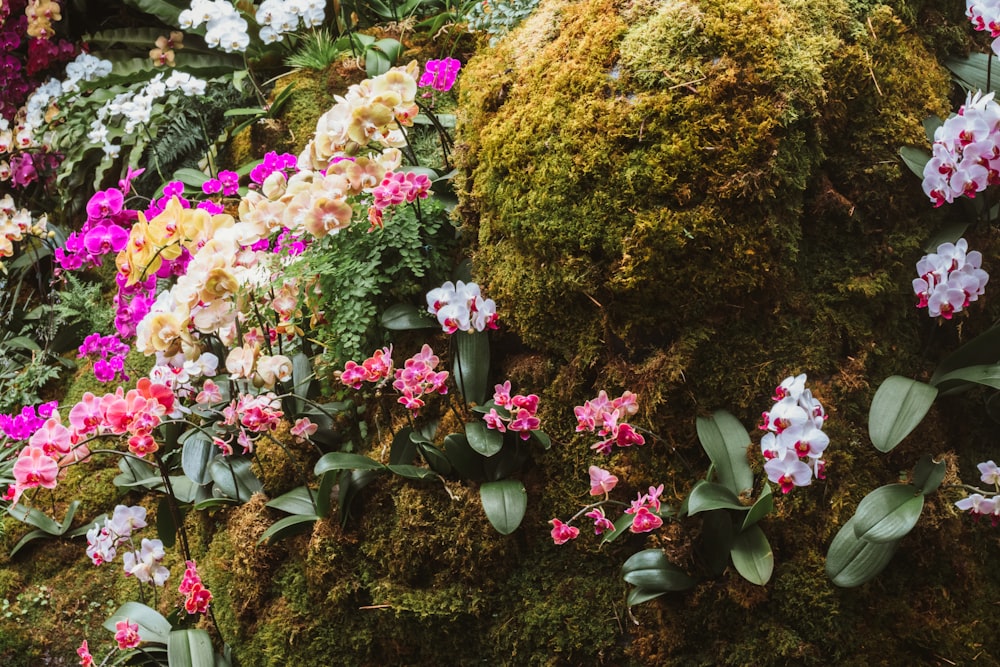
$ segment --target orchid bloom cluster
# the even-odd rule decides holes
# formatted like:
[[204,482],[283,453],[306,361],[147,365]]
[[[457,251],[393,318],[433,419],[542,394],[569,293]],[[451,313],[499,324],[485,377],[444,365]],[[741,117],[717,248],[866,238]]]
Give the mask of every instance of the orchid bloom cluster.
[[511,384],[509,380],[495,386],[495,392],[493,398],[493,405],[483,417],[487,427],[503,433],[509,430],[518,433],[522,440],[529,440],[532,431],[540,429],[540,420],[536,415],[538,407],[539,398],[536,394],[522,395],[511,395]]
[[354,389],[361,389],[365,382],[378,385],[393,376],[392,346],[388,346],[374,352],[372,356],[358,364],[352,360],[347,361],[344,370],[335,372],[335,376],[344,384]]
[[773,398],[775,402],[770,411],[762,413],[763,422],[759,429],[766,431],[760,443],[763,456],[766,461],[764,469],[770,481],[779,485],[783,493],[787,494],[795,487],[810,485],[814,474],[817,479],[825,479],[825,463],[821,458],[829,443],[829,438],[822,430],[827,416],[821,404],[805,386],[807,375],[801,374],[787,377],[775,390]]
[[13,415],[6,415],[0,414],[0,429],[8,439],[4,446],[10,447],[13,443],[9,441],[20,441],[27,440],[51,418],[58,408],[58,403],[53,401],[34,406],[24,406],[19,414]]
[[91,123],[87,138],[90,143],[101,146],[108,157],[115,158],[120,154],[121,144],[113,144],[110,126],[119,127],[125,135],[131,135],[151,121],[153,110],[153,106],[169,93],[178,91],[188,96],[204,96],[208,83],[185,72],[174,70],[166,77],[161,73],[156,75],[138,90],[129,90],[115,96],[97,110],[96,117]]
[[126,209],[124,205],[125,193],[116,187],[94,193],[86,205],[87,219],[79,231],[70,233],[64,246],[55,250],[56,261],[60,268],[66,270],[77,270],[86,266],[101,266],[104,254],[120,252],[125,246],[129,235],[127,230],[136,219],[136,212]]
[[[618,477],[608,471],[597,466],[590,466],[588,471],[591,485],[590,496],[604,496],[603,500],[587,506],[581,510],[566,523],[556,518],[549,521],[552,525],[551,536],[556,545],[560,545],[578,537],[580,530],[570,524],[582,515],[593,520],[595,536],[616,531],[613,521],[607,518],[603,506],[609,503],[624,504],[609,500],[609,495],[619,482]],[[643,533],[650,532],[662,526],[663,521],[659,514],[661,507],[660,497],[665,489],[662,484],[656,487],[650,487],[646,493],[638,493],[636,498],[623,512],[627,515],[632,515],[629,530],[633,533]]]
[[264,0],[257,9],[255,19],[260,27],[259,37],[265,45],[283,40],[285,34],[297,30],[300,24],[305,28],[311,28],[323,23],[325,16],[325,3],[321,0]]
[[483,299],[479,285],[472,282],[466,283],[460,280],[455,283],[447,281],[441,287],[430,290],[426,296],[429,313],[437,318],[445,333],[453,334],[459,331],[471,332],[498,328],[498,315],[495,302],[491,299]]
[[136,456],[142,457],[156,451],[159,447],[151,433],[166,416],[174,412],[174,396],[168,387],[151,382],[148,378],[141,378],[135,388],[126,392],[120,387],[100,398],[90,392],[85,393],[80,402],[73,406],[69,413],[69,426],[63,423],[58,411],[54,411],[32,435],[14,463],[13,471],[15,482],[9,486],[4,499],[16,504],[25,490],[37,487],[52,489],[56,487],[60,469],[89,456],[86,439],[95,435],[128,436],[128,450]]
[[398,402],[411,410],[414,416],[425,403],[422,397],[434,393],[447,394],[447,387],[446,383],[449,373],[445,371],[434,371],[440,361],[429,345],[424,344],[418,353],[404,362],[404,366],[395,371],[395,378],[392,387],[401,393]]
[[184,607],[186,612],[191,615],[198,614],[206,614],[213,596],[211,592],[206,588],[197,570],[195,561],[188,559],[182,580],[177,591],[185,596]]
[[981,477],[981,481],[994,486],[994,495],[987,497],[980,493],[973,493],[955,503],[958,509],[969,512],[977,522],[981,516],[987,515],[991,517],[991,522],[994,527],[1000,524],[1000,467],[992,460],[977,464]]
[[184,48],[183,39],[183,33],[179,31],[171,31],[169,36],[161,35],[156,38],[154,48],[150,50],[149,56],[155,66],[174,66],[176,54],[174,50],[180,50]]
[[966,102],[955,115],[946,120],[935,132],[931,158],[924,167],[923,180],[923,189],[936,207],[953,202],[955,198],[963,195],[972,198],[989,185],[1000,183],[1000,135],[997,130],[1000,125],[1000,106],[994,100],[994,93],[984,94],[978,91],[968,95]]
[[975,30],[980,31],[988,31],[994,39],[991,46],[994,53],[1000,55],[1000,3],[996,0],[966,0],[967,10],[966,14],[971,21]]
[[[14,253],[14,244],[22,241],[31,236],[42,238],[47,238],[51,235],[47,228],[47,219],[45,214],[33,220],[31,213],[25,208],[17,209],[10,194],[6,194],[0,201],[0,258],[11,257]],[[5,266],[0,261],[0,270],[6,271]]]
[[626,391],[618,398],[610,399],[604,390],[601,390],[596,398],[586,401],[583,406],[578,406],[573,409],[578,423],[575,432],[597,432],[603,439],[590,447],[603,455],[610,454],[614,446],[625,447],[645,444],[645,439],[631,425],[622,420],[636,413],[638,409],[635,393]]
[[917,308],[927,308],[930,316],[951,319],[953,315],[965,309],[982,294],[989,279],[988,273],[981,268],[982,254],[978,251],[968,251],[968,242],[963,237],[955,243],[944,243],[939,246],[936,253],[926,255],[916,264],[919,277],[912,282],[913,289],[918,298]]
[[455,59],[449,57],[441,60],[428,60],[425,64],[425,70],[419,81],[419,87],[431,87],[435,90],[442,92],[446,92],[452,88],[454,84],[458,73],[461,67],[461,62]]
[[193,0],[189,9],[182,10],[177,18],[180,29],[189,30],[205,24],[204,42],[211,48],[218,48],[227,53],[244,52],[250,43],[247,21],[241,16],[235,6],[225,0]]
[[[394,67],[385,73],[349,87],[344,96],[336,96],[337,103],[319,118],[314,137],[299,156],[299,167],[304,169],[325,170],[334,159],[357,155],[361,149],[374,142],[385,148],[401,148],[407,144],[403,127],[410,127],[419,110],[414,98],[418,89],[416,77],[419,68],[415,60],[404,67]],[[382,181],[384,171],[372,182],[365,187],[374,187]]]
[[130,350],[130,346],[123,342],[115,335],[102,336],[98,333],[93,333],[85,338],[78,351],[78,358],[95,357],[93,368],[95,377],[102,382],[110,382],[119,377],[125,383],[129,379],[125,372],[124,361]]
[[427,198],[431,192],[431,180],[424,174],[417,174],[413,172],[386,172],[381,183],[372,192],[374,200],[368,211],[368,218],[371,226],[369,231],[384,227],[384,211],[390,206],[396,206],[406,203],[413,203],[418,199]]

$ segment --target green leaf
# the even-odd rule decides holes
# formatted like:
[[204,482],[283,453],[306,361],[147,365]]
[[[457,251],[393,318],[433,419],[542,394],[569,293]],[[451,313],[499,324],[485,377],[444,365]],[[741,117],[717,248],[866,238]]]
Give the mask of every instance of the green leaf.
[[314,469],[314,474],[318,476],[332,470],[343,470],[347,469],[360,470],[381,470],[385,468],[383,464],[368,457],[363,455],[343,452],[332,452],[324,455],[316,462]]
[[210,637],[206,630],[199,629],[173,630],[169,635],[168,642],[168,667],[215,667],[215,657]]
[[305,486],[300,486],[290,491],[267,502],[266,506],[281,510],[287,513],[295,515],[315,515],[317,511],[314,501],[309,489]]
[[748,433],[739,421],[732,415],[724,411],[717,411],[709,418],[698,417],[697,422],[697,431],[700,442],[714,465],[720,482],[737,496],[752,488],[753,484],[753,474],[748,463],[746,451],[751,441]]
[[382,52],[374,48],[370,47],[364,54],[366,74],[370,77],[376,77],[387,72],[393,65],[392,61]]
[[261,535],[256,544],[260,544],[268,540],[277,541],[310,530],[313,525],[320,517],[315,514],[293,514],[280,519],[266,529]]
[[207,434],[197,430],[192,430],[181,437],[182,447],[181,466],[185,475],[197,484],[208,484],[211,480],[209,469],[212,460],[217,453],[217,449],[212,440]]
[[440,475],[449,475],[452,471],[452,466],[448,457],[431,443],[421,442],[417,442],[418,449],[430,468]]
[[509,535],[517,529],[523,519],[527,506],[527,495],[523,484],[518,480],[510,479],[483,483],[480,488],[480,495],[483,507],[489,521],[497,531],[504,535]]
[[928,494],[937,490],[944,478],[947,466],[944,461],[934,461],[930,454],[925,454],[918,462],[914,469],[911,483],[923,494]]
[[402,428],[395,433],[390,447],[389,458],[390,465],[411,464],[415,458],[417,453],[417,445],[409,437],[412,432],[412,428],[408,426]]
[[944,243],[954,243],[962,237],[970,224],[969,222],[950,222],[944,226],[931,236],[925,244],[923,250],[928,253],[936,253],[939,246]]
[[27,350],[30,351],[41,352],[41,348],[37,342],[25,336],[17,336],[4,340],[3,343],[8,347]]
[[751,508],[744,518],[741,530],[746,531],[749,527],[754,525],[759,522],[762,518],[772,511],[774,507],[774,501],[772,491],[770,485],[765,482],[760,496]]
[[889,542],[877,543],[859,539],[855,534],[854,516],[839,529],[828,550],[825,569],[827,574],[835,585],[846,588],[859,586],[877,576],[885,567],[891,559],[899,542]]
[[984,385],[996,389],[1000,389],[1000,364],[990,364],[988,365],[978,365],[963,367],[942,375],[933,380],[933,385],[938,391],[951,393],[958,389],[966,388],[972,383]]
[[292,358],[293,370],[293,386],[292,390],[296,397],[296,403],[298,411],[301,412],[305,406],[304,399],[308,397],[309,392],[314,376],[312,361],[306,354],[299,352]]
[[466,436],[460,433],[453,433],[444,438],[444,452],[451,464],[462,479],[476,481],[484,480],[484,473],[482,463],[483,459],[482,455],[472,449]]
[[[961,58],[952,57],[944,59],[943,63],[959,80],[972,90],[980,89],[984,92],[995,90],[995,86],[988,89],[989,56],[983,53],[970,53],[967,57]],[[996,84],[997,78],[994,73],[993,79],[990,83]]]
[[918,177],[923,178],[924,167],[931,157],[930,153],[922,149],[909,146],[902,146],[899,151],[901,157],[905,165]]
[[491,457],[500,451],[503,445],[503,434],[496,430],[488,428],[484,421],[475,421],[466,425],[466,435],[469,444],[473,450],[486,457]]
[[175,27],[179,27],[179,22],[178,18],[182,10],[182,8],[166,0],[124,0],[124,4],[134,7],[142,12],[156,17],[168,25]]
[[173,513],[171,510],[171,499],[165,495],[160,498],[158,503],[156,520],[157,524],[157,533],[158,537],[166,548],[172,548],[176,541],[177,528]]
[[337,481],[337,477],[332,471],[319,476],[319,486],[316,493],[316,501],[317,515],[324,518],[330,515],[332,493]]
[[403,45],[397,40],[390,38],[384,38],[376,41],[370,48],[376,48],[385,54],[392,64],[395,64],[403,53]]
[[9,515],[22,522],[33,526],[52,536],[58,536],[62,534],[61,525],[44,513],[37,509],[22,504],[14,506],[8,506],[7,510]]
[[700,512],[718,509],[724,509],[747,510],[748,508],[742,505],[730,489],[720,484],[702,481],[698,481],[692,489],[687,500],[687,512],[689,516],[694,515]]
[[362,489],[371,483],[378,475],[380,471],[356,469],[352,470],[345,470],[339,477],[339,491],[338,502],[341,525],[345,527],[350,515],[349,512],[354,500]]
[[225,496],[244,502],[248,501],[253,494],[263,490],[263,486],[259,479],[253,474],[249,460],[242,457],[217,457],[210,466],[210,473],[215,484],[215,488]]
[[128,456],[124,456],[119,459],[118,466],[122,473],[113,479],[115,486],[126,487],[142,486],[152,481],[157,482],[161,481],[156,468],[151,464],[145,461]]
[[758,585],[765,585],[769,580],[773,572],[774,562],[773,553],[764,533],[756,524],[738,534],[734,539],[730,554],[735,568],[746,580]]
[[432,479],[437,477],[436,473],[432,470],[413,465],[400,464],[386,466],[390,471],[407,479],[419,480]]
[[931,386],[937,386],[940,377],[953,371],[965,367],[986,364],[995,364],[1000,362],[1000,325],[992,327],[958,348],[950,354],[939,364],[930,380]]
[[630,590],[627,597],[627,604],[629,607],[638,605],[659,597],[665,594],[667,591],[660,591],[652,590],[640,587],[637,587]]
[[547,434],[542,431],[538,430],[532,430],[531,433],[531,437],[535,440],[546,450],[550,449],[552,444],[551,439]]
[[662,549],[648,549],[634,554],[623,564],[621,572],[624,580],[628,583],[650,591],[668,592],[686,590],[698,583],[681,569],[669,561]]
[[853,518],[855,534],[858,539],[875,543],[896,542],[912,530],[919,518],[925,500],[919,489],[910,484],[891,484],[877,489],[868,494],[860,503]]
[[173,180],[179,180],[185,184],[200,189],[204,183],[210,179],[210,176],[199,170],[191,168],[181,168],[174,171],[173,176]]
[[455,333],[456,341],[456,352],[453,367],[455,381],[466,402],[480,404],[485,401],[487,389],[487,380],[490,363],[490,356],[489,343],[487,331],[471,333],[461,331]]
[[10,553],[10,557],[12,558],[25,546],[36,539],[53,537],[52,535],[39,529],[35,529],[27,533],[15,544]]
[[869,435],[875,447],[882,452],[888,452],[901,442],[920,422],[930,408],[938,392],[937,388],[900,376],[890,376],[879,387],[873,399],[869,414]]
[[172,629],[170,622],[155,610],[141,603],[130,601],[125,603],[103,623],[103,627],[112,632],[116,631],[116,624],[123,620],[138,624],[140,638],[144,641],[166,644]]
[[400,303],[388,307],[382,314],[381,323],[384,328],[391,330],[403,330],[434,329],[440,326],[425,310],[421,310],[412,304]]
[[229,507],[239,504],[236,500],[229,498],[213,497],[197,501],[192,506],[194,510],[199,511],[223,507]]

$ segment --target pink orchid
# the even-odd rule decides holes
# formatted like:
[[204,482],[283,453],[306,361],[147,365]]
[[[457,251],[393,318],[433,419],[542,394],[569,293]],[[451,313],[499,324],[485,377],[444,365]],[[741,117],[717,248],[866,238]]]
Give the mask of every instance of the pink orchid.
[[579,535],[579,529],[564,523],[555,517],[549,523],[553,525],[551,532],[551,537],[556,545],[561,545],[575,538]]
[[640,507],[634,514],[630,532],[637,533],[649,532],[662,526],[663,522],[661,518],[645,507]]
[[13,471],[17,488],[21,490],[40,486],[51,489],[56,487],[59,468],[54,459],[47,455],[42,448],[28,445],[23,449],[13,467]]
[[594,525],[595,535],[599,535],[605,532],[614,532],[616,529],[612,521],[606,518],[603,508],[599,507],[585,514],[585,516],[594,519]]
[[588,468],[591,486],[590,495],[597,496],[602,495],[606,495],[612,491],[619,481],[617,477],[608,471],[593,465]]
[[115,638],[118,644],[119,648],[123,650],[135,648],[142,642],[138,632],[139,627],[137,623],[131,623],[127,618],[116,623],[116,631]]

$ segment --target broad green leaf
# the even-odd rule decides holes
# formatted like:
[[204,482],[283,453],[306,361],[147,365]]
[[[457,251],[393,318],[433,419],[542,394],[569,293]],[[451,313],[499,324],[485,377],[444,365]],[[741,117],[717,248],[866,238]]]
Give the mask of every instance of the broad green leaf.
[[741,423],[730,413],[723,411],[716,411],[710,418],[699,417],[696,423],[699,440],[714,465],[720,483],[738,496],[753,487],[753,474],[747,459],[747,448],[751,441],[748,433]]
[[[194,503],[199,497],[199,492],[206,489],[189,479],[186,475],[172,475],[169,477],[172,492],[177,501],[183,503]],[[160,489],[164,489],[161,478],[158,478],[158,483],[154,486],[149,488]],[[248,495],[241,497],[244,501],[248,499]],[[247,470],[249,470],[249,463],[247,463]]]
[[487,382],[490,360],[489,340],[487,331],[473,333],[463,332],[457,332],[453,335],[456,339],[456,350],[453,368],[455,381],[466,402],[480,404],[484,402],[487,392]]
[[923,494],[933,493],[940,486],[946,472],[946,463],[943,461],[934,461],[929,454],[925,454],[918,462],[913,470],[912,483]]
[[210,179],[209,175],[196,169],[190,168],[181,168],[174,171],[173,176],[173,180],[178,180],[187,185],[200,189],[204,183]]
[[218,508],[221,507],[229,507],[239,504],[236,500],[230,498],[212,497],[196,501],[192,506],[194,510],[199,511]]
[[875,447],[882,452],[888,452],[901,442],[920,422],[930,408],[938,392],[937,388],[900,376],[890,376],[881,384],[873,398],[869,414],[869,435]]
[[421,310],[412,304],[400,303],[388,307],[384,312],[381,319],[381,323],[384,328],[391,330],[402,330],[433,329],[441,326],[425,310]]
[[403,45],[398,41],[391,38],[384,38],[376,41],[371,48],[376,48],[385,54],[392,63],[395,64],[403,52]]
[[652,590],[640,587],[637,587],[630,590],[627,597],[627,604],[629,607],[641,604],[662,596],[667,592]]
[[726,509],[745,510],[749,508],[742,505],[730,489],[723,485],[709,482],[699,481],[692,489],[687,500],[687,515],[694,515],[700,512],[718,509]]
[[430,468],[440,475],[449,475],[452,471],[452,464],[447,456],[432,444],[423,442],[417,443],[418,449]]
[[314,376],[312,361],[306,354],[299,352],[292,358],[293,368],[293,385],[292,390],[296,397],[296,404],[299,412],[302,412],[305,406],[304,399],[308,397],[309,392]]
[[630,557],[622,566],[622,577],[628,583],[652,591],[679,591],[688,589],[696,585],[696,580],[668,560],[664,552],[660,549],[648,549],[639,552]]
[[510,534],[516,530],[523,519],[527,506],[527,495],[523,484],[518,480],[510,479],[483,483],[480,488],[480,495],[483,507],[489,521],[497,531],[504,535]]
[[[988,81],[987,73],[989,68],[989,58],[993,56],[982,53],[971,53],[963,58],[950,57],[944,59],[943,63],[957,78],[971,89],[986,92],[993,91],[998,80],[997,72],[993,72],[992,81]],[[988,90],[987,83],[991,83],[995,86]]]
[[337,475],[332,471],[319,476],[319,486],[316,493],[316,502],[317,514],[321,517],[325,517],[329,516],[331,509],[331,501],[334,488],[337,482]]
[[969,226],[970,222],[950,222],[941,228],[928,239],[923,248],[926,253],[936,253],[939,246],[944,243],[954,243],[962,237]]
[[324,455],[316,462],[314,469],[314,474],[318,476],[332,470],[343,470],[347,469],[362,470],[381,470],[385,468],[383,464],[366,456],[358,454],[342,452],[332,452]]
[[38,352],[41,352],[41,349],[37,342],[25,336],[16,336],[5,340],[3,342],[5,346],[20,349]]
[[[165,495],[160,498],[157,507],[156,524],[158,537],[166,548],[172,548],[176,541],[177,527],[171,507],[172,499]],[[176,511],[180,511],[178,507]]]
[[765,482],[760,496],[751,508],[744,518],[741,530],[746,531],[749,527],[754,525],[759,522],[762,518],[772,511],[774,507],[774,501],[772,491],[770,485]]
[[738,572],[747,580],[758,585],[765,585],[769,580],[773,572],[774,562],[773,553],[764,533],[756,524],[740,533],[734,538],[731,550],[731,555],[733,563]]
[[266,529],[261,535],[257,543],[260,544],[268,540],[277,541],[290,536],[307,532],[320,517],[315,514],[294,514],[282,518],[277,521]]
[[381,51],[373,47],[369,47],[365,52],[364,56],[365,64],[365,70],[369,77],[377,77],[387,72],[393,65],[392,61]]
[[417,445],[411,440],[409,436],[412,431],[411,427],[407,426],[397,431],[390,446],[389,461],[390,465],[411,464],[417,453]]
[[496,430],[488,428],[485,422],[481,421],[475,421],[466,425],[465,431],[468,442],[472,449],[484,456],[489,457],[493,456],[501,450],[504,441],[503,434]]
[[167,645],[169,667],[215,667],[215,657],[210,636],[204,629],[183,629],[170,632]]
[[484,479],[484,475],[482,463],[483,459],[482,455],[474,451],[469,444],[467,437],[461,433],[453,433],[444,438],[444,452],[453,467],[460,477],[465,480],[480,481]]
[[876,543],[858,539],[855,533],[854,516],[841,527],[831,544],[827,554],[825,571],[835,585],[846,588],[859,586],[877,576],[887,566],[899,542],[890,542]]
[[183,8],[167,0],[124,0],[124,4],[131,6],[147,14],[151,14],[168,25],[175,27],[179,27],[179,22],[178,18]]
[[532,430],[531,433],[531,437],[541,445],[546,450],[550,449],[552,444],[551,439],[547,434],[542,431],[538,430]]
[[1000,325],[992,327],[958,348],[950,354],[939,364],[930,380],[931,386],[937,386],[940,377],[961,368],[987,364],[995,364],[1000,362]]
[[309,489],[303,485],[290,491],[267,502],[266,506],[281,510],[287,513],[297,515],[312,515],[317,513],[314,498]]
[[10,553],[10,557],[14,557],[22,548],[35,539],[46,538],[51,538],[52,535],[41,530],[36,529],[27,533],[15,544]]
[[901,157],[904,163],[916,176],[923,178],[924,167],[931,157],[930,153],[925,150],[909,146],[902,146],[899,151]]
[[124,456],[119,459],[118,466],[122,473],[114,478],[114,485],[121,487],[129,487],[143,485],[148,479],[159,480],[158,471],[153,465],[145,461],[129,456]]
[[402,464],[398,465],[391,465],[387,466],[390,471],[407,479],[419,480],[423,480],[431,478],[436,478],[436,474],[433,470],[412,465]]
[[373,481],[379,475],[379,471],[354,469],[344,471],[339,477],[338,509],[342,527],[345,526],[350,517],[350,510],[354,500],[359,492]]
[[912,530],[920,516],[925,499],[919,489],[910,484],[891,484],[877,489],[868,494],[860,503],[853,518],[855,535],[858,539],[875,543],[896,542]]
[[217,457],[210,466],[210,473],[215,484],[215,488],[223,495],[244,502],[248,501],[253,494],[263,490],[262,482],[253,474],[249,460],[241,457]]
[[937,377],[933,382],[934,387],[943,392],[953,392],[957,389],[967,388],[972,383],[984,385],[996,389],[1000,389],[1000,364],[990,364],[988,365],[978,365],[963,367]]
[[54,520],[44,513],[37,509],[21,504],[14,506],[8,506],[7,511],[13,517],[22,522],[33,526],[52,536],[60,536],[62,532],[60,523]]
[[202,431],[190,431],[181,438],[183,445],[181,460],[182,469],[185,475],[197,484],[208,484],[211,480],[209,469],[212,460],[218,451],[211,438]]
[[130,601],[125,603],[103,623],[103,627],[112,632],[116,631],[116,624],[124,619],[139,625],[139,636],[144,641],[166,644],[172,629],[170,622],[155,610],[141,603]]

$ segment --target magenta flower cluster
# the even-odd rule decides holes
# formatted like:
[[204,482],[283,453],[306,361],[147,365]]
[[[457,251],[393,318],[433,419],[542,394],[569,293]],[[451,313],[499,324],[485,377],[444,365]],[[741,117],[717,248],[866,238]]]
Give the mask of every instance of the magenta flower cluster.
[[253,183],[260,185],[264,183],[268,176],[277,171],[287,172],[296,170],[298,157],[290,153],[279,154],[273,151],[265,155],[263,161],[252,169],[250,173],[250,178]]
[[536,415],[538,407],[539,398],[536,394],[522,395],[511,395],[511,384],[509,380],[495,386],[493,401],[496,407],[491,407],[488,413],[484,414],[483,418],[488,428],[496,430],[502,433],[509,430],[518,433],[523,441],[529,439],[532,431],[540,429],[540,420]]
[[78,351],[78,358],[88,357],[94,359],[93,370],[96,378],[102,382],[111,382],[117,378],[126,383],[129,379],[124,369],[124,360],[130,350],[130,346],[122,341],[115,335],[102,336],[98,333],[93,333],[85,338]]
[[413,412],[414,416],[425,403],[422,397],[434,393],[443,394],[447,393],[446,381],[449,375],[447,371],[436,372],[435,369],[439,363],[439,359],[428,344],[424,344],[418,353],[404,362],[404,367],[396,370],[393,387],[402,394],[397,401]]
[[636,394],[626,391],[619,397],[613,400],[609,398],[605,391],[601,390],[596,398],[586,401],[583,406],[574,407],[577,424],[576,431],[597,432],[603,439],[590,447],[603,455],[610,454],[614,446],[625,447],[644,444],[646,439],[624,420],[629,416],[634,415],[637,411]]
[[118,253],[124,248],[128,240],[128,230],[137,218],[136,212],[124,208],[124,193],[116,187],[94,193],[86,207],[87,219],[79,231],[69,234],[64,247],[55,250],[55,259],[60,268],[66,270],[77,270],[102,264],[102,257],[109,253]]
[[36,406],[26,406],[22,408],[21,412],[15,415],[0,414],[0,429],[8,439],[6,446],[11,446],[17,441],[27,440],[44,425],[47,420],[54,414],[58,407],[58,402],[52,401]]
[[458,73],[461,67],[461,62],[455,59],[449,57],[441,60],[428,60],[425,65],[424,71],[418,83],[420,87],[425,87],[429,86],[438,91],[445,92],[449,90],[453,87]]
[[380,184],[373,189],[373,205],[369,208],[368,217],[372,229],[383,226],[384,211],[390,206],[395,206],[404,203],[412,203],[419,199],[427,198],[431,192],[431,180],[424,174],[417,174],[413,172],[387,172]]

